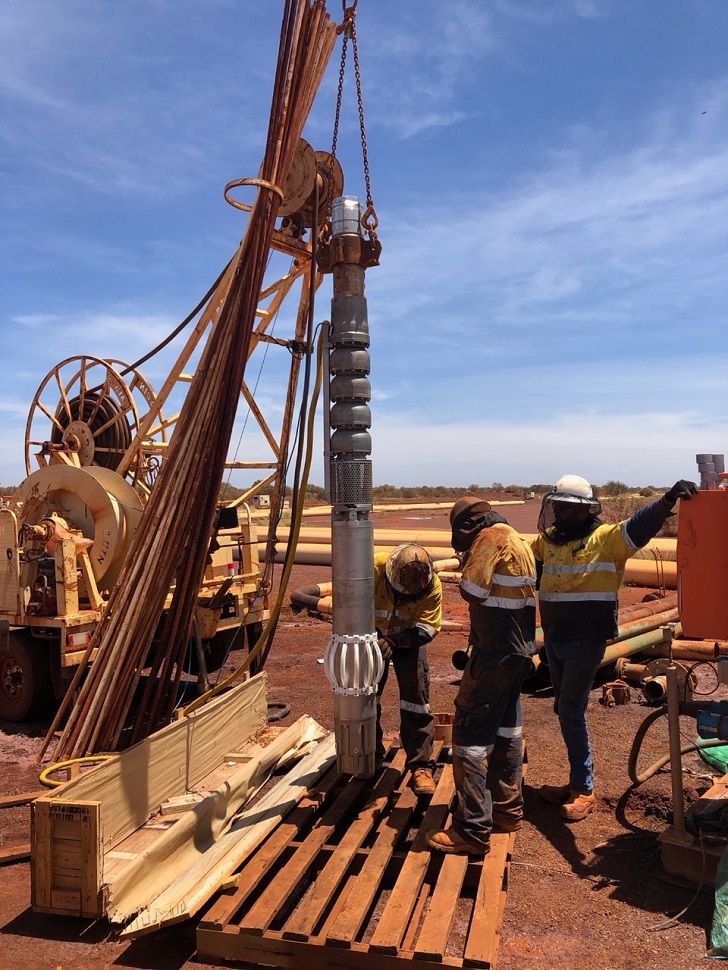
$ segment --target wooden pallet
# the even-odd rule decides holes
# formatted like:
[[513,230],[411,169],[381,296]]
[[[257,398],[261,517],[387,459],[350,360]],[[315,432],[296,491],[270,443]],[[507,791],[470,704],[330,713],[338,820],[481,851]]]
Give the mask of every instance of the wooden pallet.
[[446,750],[436,742],[437,790],[430,800],[416,797],[408,786],[410,777],[401,748],[390,751],[382,771],[371,781],[348,779],[331,769],[314,791],[270,834],[200,920],[197,932],[197,952],[202,958],[286,968],[372,968],[394,970],[405,962],[418,966],[494,968],[504,908],[514,835],[493,834],[491,852],[484,860],[431,852],[425,843],[426,832],[446,825],[455,796],[452,769]]

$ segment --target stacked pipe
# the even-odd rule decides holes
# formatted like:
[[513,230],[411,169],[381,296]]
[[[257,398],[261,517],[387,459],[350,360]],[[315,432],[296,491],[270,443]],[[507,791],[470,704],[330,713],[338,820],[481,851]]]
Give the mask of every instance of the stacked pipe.
[[725,471],[724,454],[696,454],[696,460],[700,474],[700,486],[701,490],[716,490],[719,486],[721,476]]
[[[662,589],[677,589],[677,565],[675,559],[676,539],[655,539],[626,562],[624,581],[629,584]],[[374,534],[374,550],[380,551],[404,542],[415,542],[423,546],[434,560],[450,558],[453,552],[450,543],[450,532],[445,530],[375,529]],[[309,527],[301,529],[295,556],[295,564],[329,566],[332,561],[331,545],[332,537],[331,530],[323,527]],[[277,535],[280,540],[286,539],[289,533],[286,528],[278,528]],[[276,555],[276,562],[282,562],[285,554],[281,552]],[[535,536],[524,534],[523,538],[528,542]],[[265,548],[262,544],[259,551],[262,557]]]
[[[54,758],[70,758],[112,749],[118,746],[143,669],[151,664],[139,712],[135,716],[131,741],[146,735],[171,718],[206,561],[216,507],[274,225],[291,160],[336,39],[336,26],[330,19],[321,0],[286,0],[265,155],[258,179],[238,181],[259,186],[247,228],[235,258],[229,285],[184,403],[168,453],[117,584],[90,646],[98,652],[54,751]],[[44,751],[74,693],[84,669],[82,663],[46,739]],[[171,607],[165,616],[153,659],[148,657],[171,585],[175,585]]]

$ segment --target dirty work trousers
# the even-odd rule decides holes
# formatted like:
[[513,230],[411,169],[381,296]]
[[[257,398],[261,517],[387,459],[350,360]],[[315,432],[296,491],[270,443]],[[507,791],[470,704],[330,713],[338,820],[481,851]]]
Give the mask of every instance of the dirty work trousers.
[[519,820],[523,814],[522,777],[523,754],[522,717],[520,694],[522,684],[532,669],[531,658],[496,651],[474,649],[465,669],[455,704],[456,710],[453,728],[453,770],[458,802],[453,817],[453,828],[460,837],[481,845],[487,845],[494,822]]
[[593,759],[586,718],[586,711],[594,680],[605,652],[606,644],[605,639],[585,639],[557,642],[546,634],[544,640],[550,675],[555,694],[555,708],[558,714],[561,731],[566,746],[570,769],[569,786],[572,791],[593,792]]
[[[398,682],[400,701],[400,738],[407,757],[407,765],[410,769],[421,766],[435,767],[432,757],[434,736],[434,721],[429,704],[429,668],[426,645],[418,647],[394,647],[391,662]],[[381,724],[381,697],[389,675],[390,664],[385,664],[384,672],[378,686],[377,697],[376,758],[379,762],[384,756],[383,735]]]

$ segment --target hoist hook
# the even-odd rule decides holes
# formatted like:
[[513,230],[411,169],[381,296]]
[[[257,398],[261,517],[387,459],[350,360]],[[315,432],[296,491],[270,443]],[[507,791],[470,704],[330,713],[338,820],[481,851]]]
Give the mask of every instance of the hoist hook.
[[364,212],[361,218],[361,223],[363,227],[370,235],[375,234],[375,231],[378,226],[378,218],[376,215],[373,205],[370,204]]
[[337,35],[346,32],[347,36],[350,36],[354,28],[354,24],[358,0],[354,0],[348,7],[346,0],[342,0],[343,20],[341,24],[337,28]]

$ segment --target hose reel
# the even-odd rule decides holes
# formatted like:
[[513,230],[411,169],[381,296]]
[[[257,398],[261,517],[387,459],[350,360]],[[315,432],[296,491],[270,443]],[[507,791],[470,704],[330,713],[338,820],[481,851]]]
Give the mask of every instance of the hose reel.
[[[73,456],[72,463],[82,467],[97,466],[117,472],[131,481],[142,495],[148,494],[158,471],[160,456],[167,439],[166,425],[161,412],[155,408],[156,394],[141,373],[120,360],[81,355],[61,361],[45,377],[33,399],[26,427],[26,469],[29,476],[36,465],[47,466],[53,453]],[[144,421],[154,410],[153,421]]]

